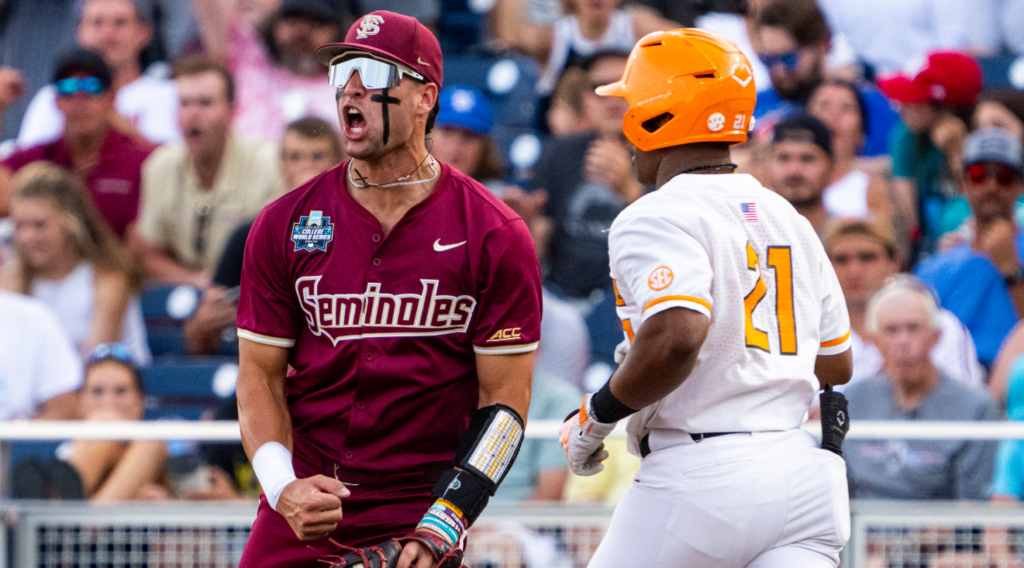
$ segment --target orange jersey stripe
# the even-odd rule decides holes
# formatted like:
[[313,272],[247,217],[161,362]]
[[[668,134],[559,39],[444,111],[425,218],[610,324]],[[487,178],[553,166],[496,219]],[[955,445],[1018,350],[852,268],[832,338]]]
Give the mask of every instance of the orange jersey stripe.
[[655,299],[650,302],[645,306],[644,311],[645,311],[658,304],[670,301],[686,301],[696,303],[702,305],[710,311],[711,307],[710,303],[700,298],[682,295],[673,295],[671,296],[667,296]]
[[851,332],[849,330],[847,333],[839,338],[825,342],[821,343],[819,347],[830,347],[839,345],[843,343],[848,340],[851,336]]

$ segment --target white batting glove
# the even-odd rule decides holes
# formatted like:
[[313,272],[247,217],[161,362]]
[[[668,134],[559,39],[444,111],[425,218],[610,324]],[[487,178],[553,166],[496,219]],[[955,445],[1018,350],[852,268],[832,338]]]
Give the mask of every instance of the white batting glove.
[[577,475],[584,476],[595,475],[604,469],[603,461],[607,459],[610,454],[604,448],[603,440],[614,430],[615,424],[600,423],[594,419],[590,403],[592,395],[586,394],[579,412],[569,417],[565,422],[560,430],[560,442],[567,455],[571,470]]

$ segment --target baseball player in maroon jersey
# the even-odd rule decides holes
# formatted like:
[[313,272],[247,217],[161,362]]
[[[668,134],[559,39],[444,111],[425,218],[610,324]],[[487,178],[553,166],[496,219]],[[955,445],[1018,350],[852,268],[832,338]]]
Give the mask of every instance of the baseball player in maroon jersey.
[[267,206],[254,223],[246,249],[239,304],[240,370],[237,390],[243,443],[265,492],[240,566],[244,567],[323,566],[322,558],[341,566],[443,568],[460,565],[465,532],[482,510],[513,462],[523,437],[524,419],[529,404],[532,361],[539,337],[541,306],[540,273],[526,224],[478,182],[431,158],[424,140],[434,121],[443,75],[441,50],[435,37],[413,18],[378,10],[351,26],[344,43],[321,46],[316,56],[329,67],[329,81],[336,87],[344,148],[350,159]]

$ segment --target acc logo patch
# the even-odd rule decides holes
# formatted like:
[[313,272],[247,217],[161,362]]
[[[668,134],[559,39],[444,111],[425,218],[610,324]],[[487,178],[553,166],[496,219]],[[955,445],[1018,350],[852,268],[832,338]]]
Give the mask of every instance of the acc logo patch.
[[383,17],[375,14],[365,16],[361,21],[359,29],[357,31],[357,39],[365,39],[370,36],[378,34],[380,30],[379,25],[385,22],[384,21]]
[[506,328],[498,331],[489,338],[486,342],[504,341],[521,339],[520,327],[515,327],[513,328]]
[[673,273],[667,266],[660,266],[651,273],[648,280],[649,287],[653,290],[658,291],[665,289],[673,282]]
[[293,225],[291,239],[295,244],[295,251],[305,250],[309,253],[317,250],[326,252],[327,244],[333,240],[334,224],[330,223],[330,217],[324,217],[321,211],[311,211],[308,216],[302,216],[299,221]]

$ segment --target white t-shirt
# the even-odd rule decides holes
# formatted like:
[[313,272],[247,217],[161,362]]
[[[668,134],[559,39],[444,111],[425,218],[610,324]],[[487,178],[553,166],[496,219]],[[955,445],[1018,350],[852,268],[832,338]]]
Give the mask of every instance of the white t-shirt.
[[824,191],[822,197],[823,204],[827,211],[834,217],[864,219],[870,216],[868,205],[867,196],[871,178],[866,172],[859,170],[851,170],[845,176],[831,184]]
[[646,319],[670,308],[687,308],[709,316],[710,328],[691,375],[672,393],[634,415],[629,421],[630,447],[634,452],[641,437],[655,428],[693,433],[775,431],[797,428],[819,386],[813,371],[817,355],[838,354],[850,348],[849,318],[845,300],[833,269],[813,228],[790,204],[748,175],[688,175],[678,175],[661,188],[630,205],[614,220],[609,237],[611,272],[617,292],[617,309],[630,341]]
[[31,418],[39,405],[59,395],[80,388],[83,376],[83,367],[71,341],[53,313],[42,303],[30,297],[0,290],[0,420]]
[[[144,74],[118,91],[115,100],[115,109],[132,123],[142,136],[156,144],[179,141],[181,136],[177,118],[178,101],[177,90],[173,81]],[[19,148],[26,148],[54,141],[64,133],[64,118],[56,106],[56,91],[53,85],[47,85],[38,91],[28,106],[22,121],[17,141]]]
[[[68,275],[59,281],[37,280],[32,283],[31,295],[45,303],[54,313],[59,314],[61,323],[69,335],[77,351],[85,358],[89,354],[82,351],[90,333],[95,315],[95,271],[92,263],[82,262]],[[131,349],[133,359],[140,365],[146,365],[152,361],[139,299],[134,297],[129,300],[123,321],[120,341]]]

